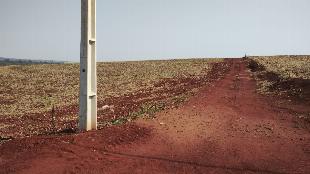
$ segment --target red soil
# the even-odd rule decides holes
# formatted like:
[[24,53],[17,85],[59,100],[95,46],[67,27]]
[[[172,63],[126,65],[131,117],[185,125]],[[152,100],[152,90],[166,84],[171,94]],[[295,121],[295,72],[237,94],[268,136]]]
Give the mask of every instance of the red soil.
[[105,128],[99,131],[60,136],[43,136],[12,140],[0,145],[0,173],[112,173],[305,173],[310,173],[310,139],[309,128],[300,125],[308,124],[296,117],[310,112],[309,103],[299,104],[297,108],[294,103],[278,98],[261,96],[256,93],[256,82],[252,79],[251,74],[247,69],[243,60],[235,59],[229,73],[221,80],[214,82],[212,86],[201,90],[198,94],[178,108],[166,110],[156,114],[156,118],[152,120],[139,120],[135,123]]

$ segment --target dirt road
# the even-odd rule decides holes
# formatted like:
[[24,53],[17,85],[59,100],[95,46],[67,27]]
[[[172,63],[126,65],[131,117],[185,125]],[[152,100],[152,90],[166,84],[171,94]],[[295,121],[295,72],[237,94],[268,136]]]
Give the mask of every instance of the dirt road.
[[[59,137],[38,137],[10,141],[0,146],[0,173],[241,173],[269,173],[273,174],[282,173],[310,173],[310,135],[309,130],[296,126],[294,121],[295,115],[289,109],[278,107],[279,99],[261,96],[255,92],[256,84],[242,60],[236,59],[233,63],[231,70],[225,77],[202,90],[195,96],[178,108],[163,111],[157,114],[154,120],[139,120],[135,123],[106,129],[100,131]],[[308,109],[305,104],[302,109]]]

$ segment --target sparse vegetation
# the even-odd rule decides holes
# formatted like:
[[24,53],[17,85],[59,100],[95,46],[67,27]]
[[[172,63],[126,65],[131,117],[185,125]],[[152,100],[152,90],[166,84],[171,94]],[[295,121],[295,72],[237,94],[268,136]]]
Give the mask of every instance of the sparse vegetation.
[[[57,108],[78,103],[79,85],[79,64],[62,64],[60,65],[19,65],[0,67],[0,80],[2,84],[0,87],[0,115],[21,115],[29,113],[40,113],[52,110],[51,100]],[[107,63],[98,63],[98,100],[103,100],[107,98],[121,96],[147,88],[156,88],[152,85],[162,79],[198,76],[208,73],[210,69],[209,63],[221,61],[221,59],[198,59],[194,60],[182,60],[160,61],[129,62]]]
[[310,56],[272,56],[270,57],[252,57],[252,59],[256,61],[259,64],[265,67],[266,71],[273,72],[279,75],[283,78],[293,78],[310,79]]
[[[201,87],[222,76],[229,68],[229,63],[222,60],[224,59],[191,59],[187,60],[152,61],[132,62],[98,63],[98,122],[99,128],[109,125],[121,124],[135,119],[141,117],[152,118],[155,113],[163,109],[178,106]],[[78,118],[79,72],[79,64],[62,64],[60,65],[38,65],[10,66],[0,67],[0,80],[4,85],[0,86],[0,121],[4,124],[0,130],[0,135],[4,136],[21,137],[42,134],[47,134],[61,132],[65,130],[73,130],[77,128]]]
[[156,102],[154,103],[145,103],[140,106],[139,110],[134,112],[130,112],[128,115],[119,117],[112,120],[104,123],[104,125],[116,125],[125,123],[136,119],[140,117],[147,118],[153,118],[156,112],[160,111],[164,109],[165,109],[165,103],[163,102]]
[[251,57],[250,61],[249,66],[255,73],[258,84],[258,92],[265,94],[273,94],[286,96],[287,95],[302,98],[308,100],[310,96],[309,92],[310,84],[310,56],[272,56],[270,57]]

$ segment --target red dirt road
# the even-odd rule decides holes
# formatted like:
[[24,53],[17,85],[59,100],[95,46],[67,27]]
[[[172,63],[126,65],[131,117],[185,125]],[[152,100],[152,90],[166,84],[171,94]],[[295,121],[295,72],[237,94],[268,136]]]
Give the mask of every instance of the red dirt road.
[[[281,99],[261,96],[255,92],[256,84],[242,60],[237,59],[233,61],[231,70],[224,78],[216,82],[210,87],[206,87],[179,108],[163,111],[157,114],[154,120],[139,120],[135,123],[107,128],[99,131],[57,137],[53,136],[46,136],[12,140],[0,146],[0,173],[145,173],[262,173],[302,173],[306,174],[310,173],[310,134],[307,128],[296,126],[295,114],[290,107],[295,106],[285,103],[285,107],[280,107]],[[300,110],[309,112],[308,104],[299,105]]]

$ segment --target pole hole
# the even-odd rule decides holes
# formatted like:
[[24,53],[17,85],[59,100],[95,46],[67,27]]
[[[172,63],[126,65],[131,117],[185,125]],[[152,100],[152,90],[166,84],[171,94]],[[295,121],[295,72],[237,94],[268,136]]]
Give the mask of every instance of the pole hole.
[[82,72],[85,72],[85,69],[82,69]]

